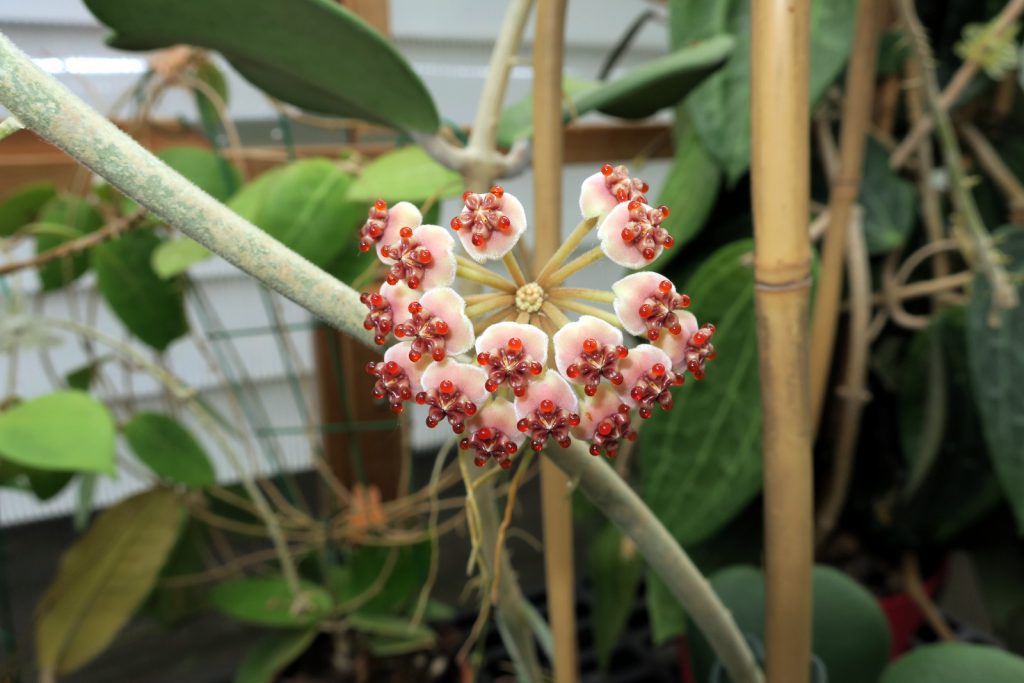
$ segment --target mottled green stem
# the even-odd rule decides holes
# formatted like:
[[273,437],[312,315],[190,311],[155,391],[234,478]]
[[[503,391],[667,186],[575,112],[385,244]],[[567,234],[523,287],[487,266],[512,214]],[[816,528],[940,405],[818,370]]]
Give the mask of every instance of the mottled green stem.
[[24,128],[24,127],[18,119],[12,116],[5,119],[4,121],[0,122],[0,141],[12,134]]

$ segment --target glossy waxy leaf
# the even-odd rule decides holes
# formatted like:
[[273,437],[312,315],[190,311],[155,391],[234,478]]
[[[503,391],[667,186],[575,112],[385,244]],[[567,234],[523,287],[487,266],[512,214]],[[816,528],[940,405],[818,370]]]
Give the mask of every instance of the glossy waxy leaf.
[[420,146],[406,146],[384,154],[370,162],[351,186],[348,196],[350,200],[368,205],[379,198],[388,202],[407,201],[417,203],[430,199],[438,199],[459,194],[462,190],[462,181],[459,174],[446,168],[433,159]]
[[[888,659],[890,634],[886,618],[874,596],[847,575],[830,567],[815,566],[811,590],[813,595],[812,650],[825,666],[829,683],[863,683],[877,680]],[[753,566],[733,566],[715,573],[710,579],[711,586],[732,614],[740,630],[746,635],[764,642],[764,574]],[[697,680],[707,680],[714,658],[704,638],[694,628],[693,651]]]
[[366,218],[367,205],[353,202],[347,197],[353,177],[326,159],[305,159],[265,173],[244,187],[228,202],[228,206],[294,251],[321,267],[330,264],[336,256],[345,250],[357,255],[358,229]]
[[284,578],[277,576],[236,579],[218,584],[209,595],[210,604],[219,611],[239,621],[281,628],[301,628],[316,624],[328,614],[332,606],[330,595],[321,587],[310,582],[302,581],[297,595],[293,596]]
[[318,631],[314,628],[284,631],[270,633],[258,639],[250,648],[234,676],[234,683],[274,683],[282,671],[297,658],[306,651],[316,636]]
[[205,451],[192,434],[182,425],[171,417],[156,413],[138,413],[123,428],[124,434],[136,456],[160,476],[172,481],[194,487],[211,486],[216,483],[215,472]]
[[385,38],[349,10],[330,0],[290,0],[284,3],[276,0],[138,0],[128,3],[117,0],[86,0],[86,4],[96,17],[114,31],[107,41],[114,47],[130,50],[149,50],[181,44],[191,44],[219,51],[240,74],[266,93],[301,108],[320,113],[375,122],[401,129],[433,133],[440,123],[431,95],[404,57]]
[[[967,316],[967,361],[983,430],[994,467],[1004,493],[1015,515],[1019,529],[1024,530],[1024,400],[1024,346],[1020,343],[1024,335],[1024,306],[997,312],[993,310],[991,284],[980,273],[974,280]],[[1024,287],[1020,283],[1024,268],[1024,228],[1006,226],[994,235],[996,247],[1007,259],[1006,269],[1017,281],[1018,296],[1024,301]]]
[[154,272],[151,264],[153,255],[162,241],[150,230],[136,230],[99,245],[92,250],[92,265],[97,275],[99,289],[110,307],[125,326],[143,342],[159,351],[165,350],[172,342],[187,333],[188,329],[180,281],[162,279]]
[[[40,224],[58,225],[64,227],[63,231],[41,229],[36,231],[36,253],[40,254],[98,229],[104,224],[103,217],[96,208],[83,199],[67,196],[58,196],[46,204],[39,213],[38,220]],[[51,291],[61,288],[81,276],[89,266],[89,252],[81,252],[72,256],[54,260],[39,267],[38,271],[41,283],[44,291]]]
[[996,647],[965,643],[941,643],[918,648],[889,665],[882,674],[880,683],[964,683],[971,681],[990,683],[1018,683],[1024,679],[1024,659]]
[[181,520],[181,509],[174,492],[164,489],[154,489],[125,500],[101,514],[86,533],[63,556],[56,578],[39,604],[35,632],[38,666],[41,671],[60,676],[74,671],[103,651],[128,621],[152,589],[177,536]]
[[23,466],[42,470],[112,472],[114,463],[114,426],[112,417],[104,405],[83,392],[71,390],[52,393],[14,406],[0,413],[0,457]]
[[644,563],[632,542],[627,539],[613,526],[607,525],[591,543],[587,556],[587,566],[592,584],[593,602],[592,620],[595,649],[601,669],[607,669],[613,651],[626,626],[634,604],[633,598],[643,575]]
[[19,188],[7,197],[0,205],[0,237],[9,237],[25,225],[36,221],[37,217],[44,205],[56,196],[56,190],[54,184],[47,182],[27,184]]
[[[748,170],[750,157],[750,48],[751,0],[720,0],[714,3],[703,0],[670,0],[670,11],[672,44],[677,47],[718,34],[731,34],[736,40],[735,48],[725,65],[703,83],[691,94],[686,103],[707,149],[716,157],[730,184],[735,182]],[[809,108],[824,93],[841,71],[847,59],[852,41],[855,3],[851,0],[813,0],[811,17],[810,92]]]
[[[616,79],[587,86],[585,81],[565,81],[565,91],[571,97],[572,107],[565,107],[564,118],[566,122],[577,116],[596,111],[620,118],[635,119],[647,117],[682,100],[703,81],[723,65],[733,52],[734,40],[725,34],[712,36],[647,63]],[[528,117],[524,113],[533,108],[523,103],[517,103],[504,112],[499,128],[499,141],[506,145],[532,134],[532,116]]]

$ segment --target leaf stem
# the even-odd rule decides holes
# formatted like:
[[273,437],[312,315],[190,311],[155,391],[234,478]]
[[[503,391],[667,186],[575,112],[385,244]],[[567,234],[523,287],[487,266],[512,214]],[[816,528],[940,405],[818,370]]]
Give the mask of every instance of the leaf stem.
[[576,248],[597,223],[597,218],[590,218],[584,220],[576,226],[566,239],[550,257],[537,275],[537,281],[542,282],[555,271]]
[[551,287],[562,283],[569,277],[579,271],[598,261],[604,257],[604,252],[600,246],[596,246],[553,272],[545,281],[538,280],[542,287]]

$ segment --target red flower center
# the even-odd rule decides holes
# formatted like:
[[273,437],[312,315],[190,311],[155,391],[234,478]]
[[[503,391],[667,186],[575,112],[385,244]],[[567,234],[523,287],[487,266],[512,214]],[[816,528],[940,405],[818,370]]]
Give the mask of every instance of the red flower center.
[[580,416],[558,407],[551,400],[544,400],[532,414],[520,420],[517,424],[518,430],[526,434],[530,439],[531,448],[536,451],[542,450],[548,438],[552,438],[563,448],[567,448],[571,444],[570,429],[580,424]]
[[367,374],[378,377],[373,389],[373,396],[378,399],[387,398],[392,412],[397,414],[403,412],[404,408],[403,403],[411,399],[413,395],[409,378],[405,372],[397,362],[393,361],[369,362],[365,367]]
[[403,227],[400,232],[400,241],[392,245],[383,247],[381,251],[383,256],[395,260],[386,276],[387,282],[392,285],[404,280],[411,289],[418,289],[422,281],[426,269],[433,264],[433,256],[429,250],[421,246],[413,240],[413,229],[409,227]]
[[639,179],[629,177],[627,166],[621,165],[613,167],[609,164],[604,164],[601,169],[601,173],[605,176],[605,183],[608,190],[616,199],[620,203],[637,199],[646,203],[645,195],[649,188],[648,184]]
[[661,328],[667,328],[671,334],[676,335],[681,334],[682,328],[677,315],[673,313],[675,309],[688,307],[690,303],[690,297],[684,294],[680,295],[674,293],[672,283],[668,280],[664,280],[659,283],[658,288],[645,299],[638,310],[639,316],[644,319],[648,338],[652,340],[658,340]]
[[637,432],[631,428],[630,409],[627,404],[620,404],[617,412],[605,418],[598,423],[590,440],[591,444],[589,451],[592,455],[598,456],[604,450],[609,458],[615,458],[623,438],[631,441],[637,439]]
[[477,466],[482,466],[492,457],[504,470],[511,467],[511,456],[517,452],[518,448],[510,438],[499,430],[489,427],[482,427],[474,432],[470,437],[462,439],[459,447],[464,450],[474,448],[476,452],[474,461]]
[[455,232],[468,231],[470,235],[471,243],[478,248],[483,248],[488,242],[495,231],[505,234],[511,233],[512,229],[511,219],[502,211],[504,189],[496,185],[491,188],[489,192],[480,194],[469,192],[464,193],[463,198],[465,204],[460,214],[452,219],[450,225]]
[[640,377],[630,391],[630,397],[639,404],[638,412],[642,419],[647,419],[651,417],[653,404],[658,403],[664,411],[672,408],[673,402],[670,390],[672,386],[681,385],[684,379],[683,375],[675,373],[660,363],[655,363],[645,374]]
[[420,392],[415,399],[417,404],[429,406],[426,422],[428,427],[435,428],[442,420],[447,419],[454,433],[460,434],[464,431],[466,419],[476,414],[477,410],[476,404],[466,399],[452,381],[445,380],[440,383],[438,388],[427,392]]
[[370,310],[363,322],[364,329],[375,331],[374,340],[376,344],[383,345],[386,341],[387,336],[394,326],[394,316],[389,301],[379,293],[364,293],[360,294],[360,301]]
[[716,352],[710,340],[716,330],[714,325],[707,323],[691,335],[684,353],[684,361],[687,369],[696,380],[704,380],[706,361],[714,360]]
[[660,227],[661,221],[670,214],[668,208],[664,206],[655,209],[647,206],[639,199],[634,199],[628,204],[629,220],[621,231],[621,238],[639,251],[645,260],[653,260],[657,254],[657,248],[662,247],[669,248],[674,245],[674,240],[664,228]]
[[378,199],[370,208],[368,214],[368,219],[360,229],[359,236],[360,236],[359,247],[360,251],[366,252],[380,241],[383,235],[388,220],[387,205],[382,199]]
[[577,356],[575,361],[566,368],[566,375],[571,379],[580,381],[584,386],[585,393],[589,396],[596,395],[601,378],[606,378],[613,384],[618,385],[622,383],[623,379],[617,368],[620,360],[627,357],[629,351],[623,346],[600,345],[594,338],[588,338],[581,344],[581,353]]
[[521,397],[525,395],[530,377],[535,377],[543,372],[543,366],[524,351],[522,341],[512,336],[508,341],[505,347],[500,348],[493,352],[483,352],[477,355],[477,362],[488,371],[488,378],[485,384],[487,391],[492,392],[496,391],[500,385],[507,382],[516,396]]
[[424,312],[421,303],[414,302],[408,305],[411,318],[407,321],[395,326],[394,333],[397,338],[408,338],[411,343],[409,358],[412,362],[418,362],[424,354],[430,354],[435,361],[443,361],[446,355],[446,339],[450,331],[450,327],[446,321],[428,312]]

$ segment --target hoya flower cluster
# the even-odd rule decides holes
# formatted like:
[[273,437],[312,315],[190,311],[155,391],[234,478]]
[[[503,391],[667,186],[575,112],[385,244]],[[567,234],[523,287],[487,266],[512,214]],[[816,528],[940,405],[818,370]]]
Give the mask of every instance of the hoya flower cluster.
[[[386,269],[385,283],[360,297],[368,309],[364,324],[382,346],[395,339],[381,361],[368,364],[367,372],[376,378],[373,394],[399,414],[409,400],[426,407],[429,428],[446,422],[481,466],[492,458],[504,468],[525,441],[538,452],[551,442],[566,448],[574,437],[590,444],[590,452],[614,457],[623,441],[636,439],[634,416],[648,419],[656,408],[672,408],[671,387],[682,384],[687,373],[702,380],[706,361],[714,359],[713,325],[700,323],[688,310],[689,296],[677,293],[670,280],[652,271],[637,272],[615,282],[609,291],[565,287],[567,277],[605,258],[629,269],[643,268],[674,241],[661,224],[669,212],[666,207],[652,208],[646,201],[647,184],[629,176],[626,167],[606,165],[583,182],[579,202],[583,220],[542,269],[528,275],[512,251],[527,228],[525,208],[517,198],[496,185],[484,193],[465,192],[463,207],[447,228],[423,224],[421,214],[413,204],[375,202],[360,233],[360,250],[374,250]],[[494,291],[462,297],[452,286],[458,277]],[[601,245],[570,259],[589,232],[595,229]],[[492,260],[503,260],[510,277],[504,278],[482,265]],[[647,339],[630,349],[624,334]],[[456,236],[469,257],[455,254]],[[613,312],[594,304],[612,304]]]

